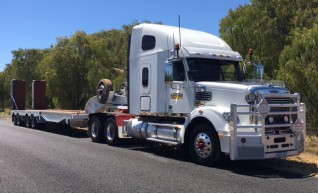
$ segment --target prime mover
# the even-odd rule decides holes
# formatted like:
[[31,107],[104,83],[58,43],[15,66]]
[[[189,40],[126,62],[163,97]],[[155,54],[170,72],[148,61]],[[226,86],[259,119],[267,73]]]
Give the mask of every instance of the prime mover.
[[[75,126],[79,123],[87,126],[87,133],[94,142],[106,141],[110,145],[117,145],[126,138],[134,138],[173,147],[185,149],[196,164],[212,165],[218,162],[222,155],[229,156],[231,160],[243,160],[277,158],[282,158],[299,154],[304,151],[304,146],[306,135],[306,113],[305,104],[300,102],[300,95],[289,91],[282,81],[264,80],[264,66],[251,61],[242,66],[243,58],[239,53],[232,50],[226,42],[216,36],[203,32],[183,28],[153,24],[141,24],[133,27],[129,45],[128,62],[126,72],[127,82],[120,86],[119,91],[115,91],[110,79],[101,79],[97,87],[97,94],[88,100],[85,108],[85,112],[56,116],[59,113],[33,110],[12,110],[12,122],[30,121],[29,125],[45,122],[63,122]],[[255,75],[252,80],[247,80],[246,68],[255,68]],[[49,114],[51,119],[43,117],[41,113],[45,115]]]

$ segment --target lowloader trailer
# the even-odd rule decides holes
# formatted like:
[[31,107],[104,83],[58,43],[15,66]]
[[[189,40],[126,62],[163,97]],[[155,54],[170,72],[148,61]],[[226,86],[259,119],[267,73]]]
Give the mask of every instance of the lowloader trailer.
[[60,124],[65,124],[70,126],[71,127],[80,127],[82,128],[87,127],[88,118],[88,114],[87,113],[86,115],[84,111],[60,110],[13,110],[11,111],[12,115],[12,121],[14,125],[30,127],[31,128],[38,128],[42,125],[50,122]]

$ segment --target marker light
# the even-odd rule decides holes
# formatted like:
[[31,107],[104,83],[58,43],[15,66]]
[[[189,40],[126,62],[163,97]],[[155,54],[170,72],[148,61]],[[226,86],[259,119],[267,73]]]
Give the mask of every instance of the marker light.
[[289,122],[289,117],[288,116],[284,116],[284,122],[287,123]]
[[274,118],[273,117],[269,117],[268,119],[269,123],[273,123],[274,122]]
[[175,50],[179,50],[180,49],[180,45],[179,44],[175,44]]
[[253,49],[251,48],[248,50],[248,53],[251,57],[253,54]]

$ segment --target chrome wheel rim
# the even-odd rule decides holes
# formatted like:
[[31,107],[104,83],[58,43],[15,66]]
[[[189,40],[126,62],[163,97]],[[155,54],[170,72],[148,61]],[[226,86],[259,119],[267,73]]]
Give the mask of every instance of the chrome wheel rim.
[[210,156],[212,152],[212,147],[211,138],[205,133],[198,133],[196,137],[194,143],[194,147],[195,151],[200,158],[206,158]]
[[105,93],[105,86],[104,85],[100,85],[97,92],[98,92],[97,96],[98,94],[98,99],[101,100],[101,99]]
[[96,138],[98,134],[98,125],[95,121],[92,123],[91,132],[92,137]]
[[114,138],[115,132],[115,128],[113,124],[108,124],[107,127],[106,132],[107,130],[106,134],[107,132],[107,139],[109,140],[113,140]]

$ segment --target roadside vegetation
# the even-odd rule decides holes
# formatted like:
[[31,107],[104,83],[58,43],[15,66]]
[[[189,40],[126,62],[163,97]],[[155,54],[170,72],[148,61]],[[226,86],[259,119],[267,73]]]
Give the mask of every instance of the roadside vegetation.
[[11,114],[10,109],[1,109],[0,112],[0,116],[10,116]]
[[306,103],[307,113],[307,131],[309,135],[318,135],[318,117],[316,116],[318,111],[318,48],[318,0],[296,0],[292,1],[286,0],[270,0],[266,1],[258,0],[251,0],[250,4],[241,6],[234,10],[230,10],[227,16],[221,20],[220,27],[220,33],[222,38],[235,50],[241,53],[248,60],[247,54],[249,48],[253,48],[256,61],[264,64],[265,68],[266,78],[273,79],[283,80],[287,88],[294,92],[300,93],[302,102]]
[[[306,139],[306,146],[305,151],[309,153],[316,154],[314,155],[318,156],[318,135],[308,135]],[[318,163],[318,158],[317,161]]]

